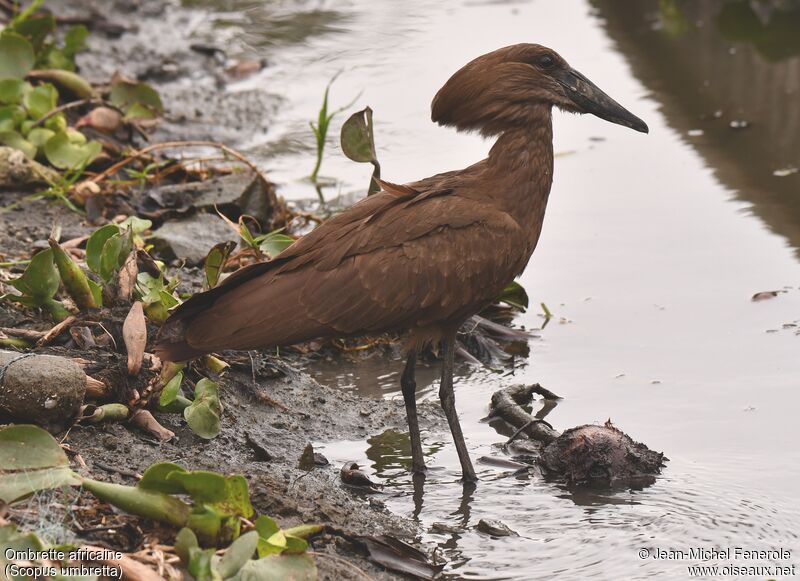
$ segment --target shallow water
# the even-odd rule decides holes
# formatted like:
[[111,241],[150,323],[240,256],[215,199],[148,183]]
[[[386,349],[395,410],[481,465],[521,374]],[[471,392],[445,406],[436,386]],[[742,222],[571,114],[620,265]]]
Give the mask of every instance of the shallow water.
[[[482,421],[492,391],[517,382],[539,382],[565,398],[548,417],[558,429],[610,419],[632,436],[672,459],[655,485],[641,491],[578,495],[536,478],[510,476],[498,468],[477,464],[481,480],[474,491],[458,483],[458,462],[448,434],[424,434],[430,471],[421,496],[407,473],[406,441],[390,434],[364,441],[320,443],[331,461],[358,460],[388,484],[381,497],[391,510],[418,519],[428,532],[423,539],[439,545],[453,577],[489,579],[575,578],[686,578],[688,561],[640,559],[638,550],[741,547],[789,549],[792,557],[771,563],[786,566],[800,561],[799,427],[795,417],[800,403],[800,316],[800,173],[790,173],[800,162],[800,59],[793,35],[783,36],[768,22],[795,22],[796,13],[720,14],[724,6],[749,4],[651,2],[425,1],[360,0],[348,2],[192,2],[221,10],[209,30],[235,51],[265,57],[271,66],[231,90],[266,88],[284,99],[271,132],[250,137],[249,147],[292,200],[314,196],[313,188],[302,180],[314,163],[309,123],[316,115],[327,79],[342,70],[331,91],[331,106],[341,106],[363,91],[351,110],[370,104],[375,113],[378,153],[386,179],[400,183],[469,164],[485,156],[491,143],[435,126],[429,121],[429,100],[450,74],[472,57],[516,41],[548,44],[651,126],[647,136],[593,118],[555,114],[556,177],[541,242],[521,280],[536,305],[544,301],[555,316],[532,342],[528,364],[501,374],[460,365],[456,399],[472,457],[502,454],[496,446],[506,439]],[[314,370],[321,380],[384,397],[396,397],[401,362],[372,361],[356,366]],[[366,190],[371,168],[345,160],[332,138],[321,172],[340,180],[325,196]],[[480,518],[500,519],[521,536],[492,539],[473,529]],[[435,397],[436,369],[420,373],[421,398]],[[536,306],[516,322],[537,329],[543,321]],[[754,292],[785,289],[771,301],[751,302]],[[757,565],[757,561],[712,559],[710,565]],[[433,522],[456,527],[453,533],[438,533]]]

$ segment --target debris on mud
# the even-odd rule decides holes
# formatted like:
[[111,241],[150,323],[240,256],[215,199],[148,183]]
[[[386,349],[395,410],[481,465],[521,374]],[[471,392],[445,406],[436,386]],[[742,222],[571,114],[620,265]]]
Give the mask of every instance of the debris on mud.
[[[653,451],[643,444],[635,441],[608,421],[603,425],[585,425],[572,428],[560,433],[543,419],[555,406],[560,398],[538,384],[513,386],[495,392],[492,397],[490,418],[495,428],[502,433],[509,431],[507,425],[513,429],[505,446],[518,452],[520,459],[532,459],[546,478],[565,482],[568,486],[587,486],[601,488],[642,487],[653,483],[667,459],[663,453]],[[544,405],[535,416],[530,413],[534,394],[540,395]]]

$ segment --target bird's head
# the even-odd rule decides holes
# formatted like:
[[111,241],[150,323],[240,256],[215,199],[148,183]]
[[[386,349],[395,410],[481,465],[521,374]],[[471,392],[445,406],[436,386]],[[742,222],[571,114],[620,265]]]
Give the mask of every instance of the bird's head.
[[439,91],[432,102],[432,120],[441,125],[453,126],[460,130],[476,130],[485,135],[495,135],[507,130],[542,122],[542,111],[549,112],[552,106],[574,113],[590,113],[608,121],[647,133],[649,128],[643,121],[625,109],[580,73],[570,67],[566,61],[553,50],[537,44],[518,44],[499,49],[475,59],[456,72]]

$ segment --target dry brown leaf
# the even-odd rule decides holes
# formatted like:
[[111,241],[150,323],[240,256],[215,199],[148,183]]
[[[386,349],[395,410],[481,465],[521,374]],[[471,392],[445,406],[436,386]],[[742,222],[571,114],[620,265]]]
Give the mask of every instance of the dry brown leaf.
[[132,306],[123,324],[123,337],[128,355],[127,364],[129,374],[134,376],[138,374],[141,369],[147,340],[147,334],[146,323],[143,309],[143,305],[141,301],[136,301]]

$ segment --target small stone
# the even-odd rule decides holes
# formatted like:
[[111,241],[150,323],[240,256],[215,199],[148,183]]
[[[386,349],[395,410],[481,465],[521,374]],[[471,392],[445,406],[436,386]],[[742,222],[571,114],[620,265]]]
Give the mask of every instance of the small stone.
[[202,263],[213,246],[219,243],[237,239],[236,235],[225,223],[220,217],[209,214],[197,214],[185,220],[168,222],[153,232],[151,240],[159,254],[168,261],[175,259],[184,260],[190,265],[197,265]]

